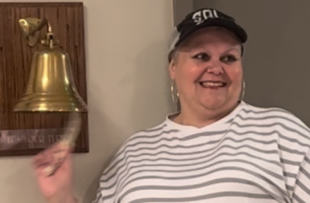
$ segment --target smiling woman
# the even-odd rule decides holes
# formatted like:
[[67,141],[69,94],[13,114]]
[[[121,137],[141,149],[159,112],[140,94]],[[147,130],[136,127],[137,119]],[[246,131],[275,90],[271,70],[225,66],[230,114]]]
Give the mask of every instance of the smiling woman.
[[[268,203],[310,203],[310,130],[302,121],[284,109],[276,108],[260,108],[243,102],[243,70],[242,61],[243,45],[247,40],[247,34],[235,21],[232,17],[213,9],[206,8],[191,13],[177,26],[177,33],[169,54],[169,73],[177,88],[181,107],[181,111],[166,116],[163,122],[152,128],[141,131],[131,136],[121,147],[101,176],[99,189],[94,203],[147,203],[162,202],[220,203],[235,202]],[[71,176],[70,155],[64,166],[49,179],[45,179],[38,175],[43,194],[49,199],[66,199],[68,203],[74,202],[71,190],[70,181],[62,178]],[[52,196],[48,188],[54,188]],[[39,172],[40,161],[36,165]]]
[[[177,57],[173,57],[170,63],[169,69],[172,80],[175,80],[178,89],[179,95],[182,105],[182,111],[175,119],[176,122],[188,125],[194,125],[197,127],[201,127],[213,122],[223,116],[236,107],[241,94],[243,73],[242,68],[242,60],[241,62],[242,52],[240,41],[228,30],[223,28],[213,27],[207,27],[197,31],[178,46],[174,52]],[[194,117],[199,118],[199,122],[193,119]]]

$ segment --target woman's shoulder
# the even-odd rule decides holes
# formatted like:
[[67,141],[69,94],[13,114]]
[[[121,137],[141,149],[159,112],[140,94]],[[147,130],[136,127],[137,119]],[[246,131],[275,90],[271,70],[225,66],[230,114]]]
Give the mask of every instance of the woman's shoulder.
[[303,131],[305,133],[310,134],[310,131],[308,125],[297,115],[293,112],[285,108],[281,107],[277,107],[273,106],[269,107],[262,107],[246,103],[244,103],[244,107],[240,114],[244,114],[248,118],[265,123],[272,123],[276,124],[281,127],[287,129],[294,129],[299,131]]
[[246,113],[258,114],[275,115],[282,115],[295,116],[293,113],[286,109],[282,107],[272,106],[260,106],[249,103],[243,102],[243,108]]
[[260,106],[247,103],[244,102],[243,107],[244,105],[243,111],[246,113],[254,115],[268,115],[273,116],[271,115],[277,116],[280,118],[284,117],[288,117],[300,120],[296,114],[289,110],[283,107],[271,106]]

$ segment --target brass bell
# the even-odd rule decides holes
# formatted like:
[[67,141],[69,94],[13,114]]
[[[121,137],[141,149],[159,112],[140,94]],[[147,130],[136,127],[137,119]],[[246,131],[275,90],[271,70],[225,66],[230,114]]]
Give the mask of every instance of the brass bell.
[[37,33],[44,25],[48,25],[48,31],[46,35],[46,39],[41,41],[42,48],[38,51],[35,51],[32,57],[30,75],[26,89],[26,90],[23,96],[14,108],[14,112],[73,112],[87,112],[87,106],[77,91],[73,78],[71,70],[71,63],[68,54],[57,46],[59,42],[55,39],[48,21],[44,20],[42,21],[35,18],[27,18],[19,20],[19,23],[26,38],[28,45],[34,46],[38,40],[39,35]]

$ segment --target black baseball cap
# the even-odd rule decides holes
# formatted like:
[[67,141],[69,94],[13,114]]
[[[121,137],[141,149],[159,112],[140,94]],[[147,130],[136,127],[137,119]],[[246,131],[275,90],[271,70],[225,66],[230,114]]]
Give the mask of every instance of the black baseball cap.
[[245,30],[241,26],[237,24],[234,18],[223,13],[222,12],[212,8],[204,8],[202,9],[196,10],[188,14],[176,27],[176,32],[172,43],[170,46],[170,52],[174,50],[178,45],[190,36],[190,35],[203,28],[214,26],[218,27],[222,27],[227,29],[234,33],[241,43],[245,43],[247,40],[247,34]]

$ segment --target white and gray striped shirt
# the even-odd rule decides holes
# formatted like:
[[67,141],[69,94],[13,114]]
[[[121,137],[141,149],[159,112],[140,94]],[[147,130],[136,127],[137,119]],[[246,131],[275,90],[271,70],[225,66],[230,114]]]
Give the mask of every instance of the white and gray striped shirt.
[[122,146],[102,175],[95,203],[179,203],[183,202],[204,203],[228,203],[232,202],[241,203],[310,203],[310,131],[308,127],[291,113],[279,108],[260,108],[241,102],[239,106],[230,114],[224,118],[212,124],[202,128],[180,125],[170,120],[168,115],[165,121],[156,127],[138,132],[129,138]]

